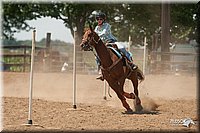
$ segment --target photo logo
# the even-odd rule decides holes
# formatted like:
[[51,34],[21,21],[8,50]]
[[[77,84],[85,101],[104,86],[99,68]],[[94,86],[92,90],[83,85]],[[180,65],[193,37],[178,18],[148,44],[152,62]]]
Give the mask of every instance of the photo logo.
[[193,123],[193,126],[195,124],[193,120],[191,118],[188,118],[184,119],[170,119],[170,123],[174,125],[181,125],[186,127],[190,127]]

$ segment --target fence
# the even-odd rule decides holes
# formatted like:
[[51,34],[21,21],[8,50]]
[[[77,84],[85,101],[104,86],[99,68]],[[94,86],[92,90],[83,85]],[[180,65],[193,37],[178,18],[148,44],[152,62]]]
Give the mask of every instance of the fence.
[[[31,46],[23,45],[9,45],[7,46],[2,46],[3,50],[2,59],[2,64],[5,72],[6,71],[25,72],[26,72],[30,71],[31,53]],[[34,60],[35,70],[41,72],[52,72],[57,71],[61,69],[62,64],[68,60],[68,57],[64,55],[61,55],[59,51],[50,50],[47,54],[47,48],[36,47],[36,51]]]
[[[190,51],[184,49],[182,50],[176,50],[169,52],[164,52],[166,53],[155,51],[151,51],[153,52],[148,51],[145,56],[146,57],[145,64],[145,74],[163,74],[161,73],[167,74],[188,73],[192,74],[192,75],[196,73],[198,65],[198,53],[190,50]],[[73,45],[67,47],[68,53],[65,52],[63,53],[56,50],[55,46],[48,50],[45,48],[36,47],[35,62],[35,71],[44,72],[61,72],[61,69],[64,63],[69,64],[65,72],[72,72],[73,68]],[[30,70],[30,54],[31,46],[3,46],[3,56],[2,54],[4,64],[2,65],[9,71],[16,71],[25,72]],[[76,65],[77,73],[97,74],[97,67],[95,57],[91,51],[80,51],[77,45],[77,50],[76,55],[77,53],[77,57]],[[144,57],[144,47],[137,47],[131,46],[130,51],[133,55],[134,64],[138,65],[141,70],[143,70],[144,64],[143,65]],[[170,57],[170,60],[166,61],[161,61],[161,55],[166,55]],[[64,50],[66,46],[60,46]],[[187,52],[181,52],[185,50]]]
[[[31,46],[19,45],[11,45],[5,46],[6,45],[2,46],[3,50],[3,55],[1,55],[3,59],[3,64],[2,64],[4,68],[5,71],[23,71],[21,72],[29,71],[30,67],[31,56],[30,52],[31,50]],[[37,47],[36,49],[42,49],[38,47]]]
[[[4,61],[1,61],[3,68],[4,71],[12,71],[23,72],[30,71],[31,54],[31,50],[32,46],[26,45],[6,45],[8,46],[3,45],[2,47],[3,49],[3,53],[1,56],[3,60]],[[50,46],[51,38],[51,33],[47,33],[46,42],[45,46],[43,47],[37,47],[37,45],[35,49],[36,49],[34,57],[34,62],[35,67],[34,67],[36,71],[45,72],[52,72],[57,71],[61,69],[63,63],[68,61],[68,57],[67,55],[63,55],[57,50],[53,50],[51,44]]]
[[[178,74],[192,74],[192,75],[196,73],[198,65],[198,59],[197,59],[199,55],[197,53],[193,53],[175,52],[161,52],[153,51],[150,56],[149,69],[150,73],[155,74],[173,74],[171,73]],[[169,56],[170,60],[166,61],[162,61],[160,57],[164,55]]]

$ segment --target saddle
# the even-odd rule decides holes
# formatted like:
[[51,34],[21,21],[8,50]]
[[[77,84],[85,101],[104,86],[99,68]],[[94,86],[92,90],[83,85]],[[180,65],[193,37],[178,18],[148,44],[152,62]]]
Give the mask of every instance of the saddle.
[[128,60],[126,56],[125,57],[124,52],[123,54],[115,43],[109,43],[105,45],[107,46],[107,48],[111,49],[113,52],[118,58],[122,58],[123,62],[123,66],[125,66],[129,65],[127,62]]

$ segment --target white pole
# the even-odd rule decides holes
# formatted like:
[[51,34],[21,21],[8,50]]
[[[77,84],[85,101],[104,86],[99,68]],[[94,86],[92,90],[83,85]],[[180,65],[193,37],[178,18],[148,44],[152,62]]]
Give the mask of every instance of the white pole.
[[[132,49],[130,49],[132,44],[131,37],[129,34],[128,51],[131,52],[130,50]],[[128,88],[131,88],[132,86],[131,85],[132,85],[132,83],[131,80],[128,80]],[[132,58],[134,58],[132,57]],[[134,59],[133,60],[134,60]],[[126,81],[126,80],[125,80]]]
[[130,34],[129,36],[129,40],[128,45],[128,51],[130,51],[130,47],[132,43]]
[[31,58],[31,62],[30,75],[30,79],[29,94],[29,107],[28,120],[28,124],[32,124],[32,95],[33,81],[33,73],[34,61],[35,47],[35,34],[36,30],[33,30],[32,39],[32,47]]
[[146,44],[147,46],[146,40],[146,36],[144,39],[144,49],[143,62],[143,72],[145,75],[145,70],[146,58]]
[[73,60],[73,108],[76,109],[77,108],[76,105],[76,28],[74,28],[74,49],[73,53],[74,51]]

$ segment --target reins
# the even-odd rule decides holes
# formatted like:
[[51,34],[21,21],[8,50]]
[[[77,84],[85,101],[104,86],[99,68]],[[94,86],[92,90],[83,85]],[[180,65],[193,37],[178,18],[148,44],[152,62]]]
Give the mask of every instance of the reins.
[[[101,41],[100,36],[97,42],[94,38],[94,35],[92,39],[96,44],[96,46],[97,44],[98,46],[100,39]],[[96,58],[98,58],[101,63],[101,60],[100,59],[94,51],[92,47],[91,50]]]
[[100,40],[100,36],[97,42],[94,38],[93,36],[93,40],[97,45],[101,39]]
[[93,49],[90,50],[93,52],[94,56],[100,60],[96,53],[95,53]]

